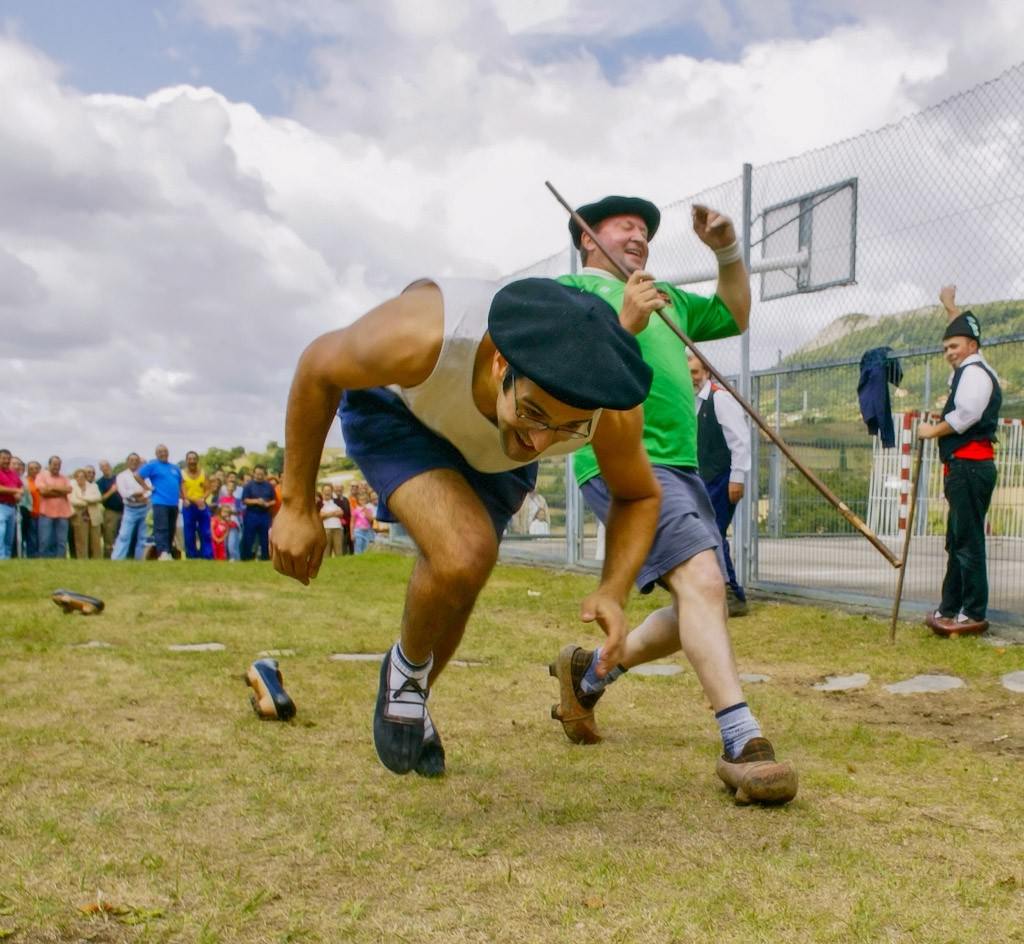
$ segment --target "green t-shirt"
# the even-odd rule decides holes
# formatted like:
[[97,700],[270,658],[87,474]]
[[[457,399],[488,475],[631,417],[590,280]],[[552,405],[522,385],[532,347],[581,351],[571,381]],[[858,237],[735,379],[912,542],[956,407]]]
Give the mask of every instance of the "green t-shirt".
[[[644,359],[653,368],[653,381],[650,393],[643,405],[644,415],[643,441],[652,464],[697,467],[696,421],[693,389],[684,345],[658,315],[652,315],[648,327],[637,336]],[[717,295],[708,298],[684,292],[667,283],[656,283],[672,300],[670,317],[674,317],[677,326],[695,342],[712,340],[738,335],[740,331],[728,309]],[[561,276],[558,281],[598,295],[619,312],[623,303],[625,283],[617,279],[587,274]],[[574,453],[574,471],[579,486],[600,473],[592,446],[587,446]]]

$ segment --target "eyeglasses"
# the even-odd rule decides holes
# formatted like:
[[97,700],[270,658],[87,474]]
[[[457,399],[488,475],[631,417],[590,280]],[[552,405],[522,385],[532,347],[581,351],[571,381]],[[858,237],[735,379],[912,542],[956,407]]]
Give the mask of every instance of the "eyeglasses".
[[587,420],[582,425],[566,426],[553,426],[531,416],[520,409],[517,396],[516,383],[517,377],[513,374],[512,381],[512,387],[515,415],[527,428],[542,431],[549,431],[560,437],[572,439],[586,439],[590,436],[593,420]]

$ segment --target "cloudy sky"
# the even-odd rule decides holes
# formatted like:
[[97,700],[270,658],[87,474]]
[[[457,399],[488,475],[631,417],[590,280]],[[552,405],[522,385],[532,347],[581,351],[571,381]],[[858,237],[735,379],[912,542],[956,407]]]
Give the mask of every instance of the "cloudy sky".
[[736,175],[744,160],[760,165],[891,123],[1001,72],[1019,60],[1024,4],[987,0],[971,5],[943,0],[808,2],[801,0],[651,0],[640,7],[603,0],[107,0],[6,0],[0,7],[0,318],[3,329],[0,443],[26,457],[149,454],[157,441],[169,443],[173,457],[212,445],[258,447],[283,436],[284,402],[298,352],[317,334],[346,323],[420,275],[453,273],[497,278],[565,247],[565,216],[542,186],[550,178],[577,204],[610,192],[639,193],[666,204]]

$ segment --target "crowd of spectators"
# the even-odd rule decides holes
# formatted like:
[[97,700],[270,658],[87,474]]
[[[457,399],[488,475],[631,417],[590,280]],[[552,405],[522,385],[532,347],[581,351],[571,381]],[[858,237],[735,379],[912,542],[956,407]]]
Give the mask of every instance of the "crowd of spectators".
[[[51,455],[44,470],[36,460],[25,463],[6,449],[0,449],[0,557],[51,558],[173,559],[179,557],[227,561],[268,560],[272,521],[281,504],[280,481],[261,464],[249,469],[205,471],[196,452],[187,452],[183,466],[170,462],[167,446],[159,445],[148,462],[132,452],[117,474],[106,459],[98,463],[100,475],[91,464],[74,470],[70,477],[63,474],[61,457]],[[321,488],[317,504],[328,540],[326,557],[364,552],[375,539],[377,497],[364,482],[351,483],[347,497],[341,485],[326,483]]]

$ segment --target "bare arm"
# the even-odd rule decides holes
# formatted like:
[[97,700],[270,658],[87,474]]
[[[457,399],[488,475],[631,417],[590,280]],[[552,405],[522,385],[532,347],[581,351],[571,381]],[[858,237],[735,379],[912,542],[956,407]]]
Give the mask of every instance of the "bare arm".
[[942,287],[939,294],[940,301],[947,313],[947,320],[951,321],[957,317],[962,313],[961,309],[956,305],[956,285],[951,284]]
[[[741,332],[748,329],[751,304],[749,277],[741,257],[735,261],[724,264],[719,261],[719,272],[716,293],[728,309]],[[705,206],[695,205],[693,209],[693,229],[702,242],[713,250],[725,249],[737,242],[736,232],[729,217]]]
[[922,439],[941,438],[952,434],[956,432],[952,426],[944,420],[934,423],[919,423],[917,430],[917,435]]
[[600,470],[612,498],[607,525],[607,544],[604,566],[599,587],[583,601],[581,616],[586,623],[597,619],[608,637],[598,668],[598,675],[604,675],[621,660],[623,642],[628,628],[623,610],[631,585],[640,569],[653,541],[660,505],[660,488],[655,478],[642,442],[643,414],[641,407],[625,412],[606,411],[602,416],[593,443]]
[[324,442],[344,390],[397,384],[408,388],[424,382],[437,362],[443,338],[443,307],[439,288],[423,284],[379,306],[347,328],[328,333],[315,340],[301,355],[289,394],[285,428],[285,463],[282,480],[282,508],[275,522],[273,561],[277,571],[306,583],[318,572],[326,540],[315,506],[316,482]]

